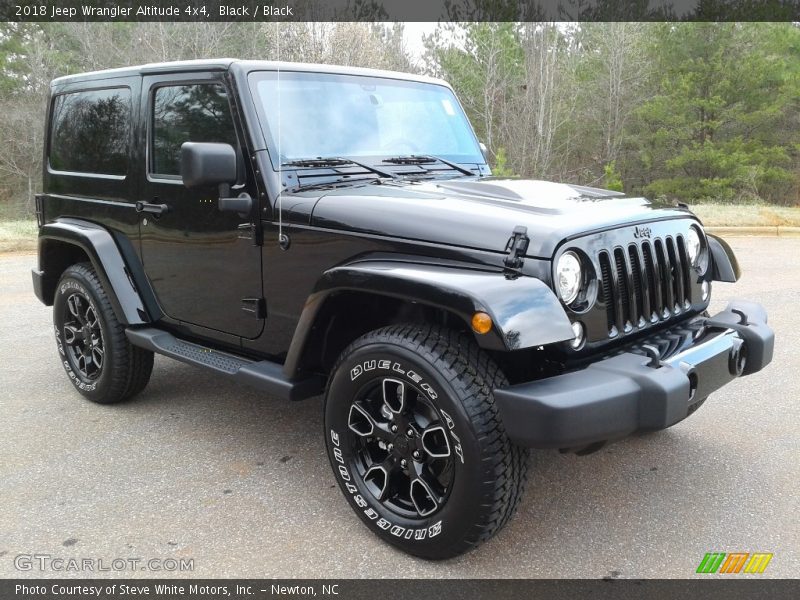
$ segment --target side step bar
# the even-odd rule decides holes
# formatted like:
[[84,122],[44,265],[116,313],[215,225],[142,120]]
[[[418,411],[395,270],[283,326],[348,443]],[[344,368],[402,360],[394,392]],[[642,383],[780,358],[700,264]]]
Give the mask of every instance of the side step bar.
[[211,349],[201,345],[180,340],[169,333],[155,328],[144,328],[136,329],[128,328],[126,335],[131,344],[180,361],[205,368],[229,377],[236,381],[256,388],[283,399],[292,400],[301,400],[320,394],[324,389],[324,383],[319,376],[297,381],[288,380],[280,364],[268,361],[253,361],[245,358]]

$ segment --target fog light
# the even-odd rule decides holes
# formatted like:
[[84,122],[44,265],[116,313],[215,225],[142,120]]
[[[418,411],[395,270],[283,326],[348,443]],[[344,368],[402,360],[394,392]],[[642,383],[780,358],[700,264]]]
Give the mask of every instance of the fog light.
[[583,326],[581,322],[572,322],[572,330],[575,336],[573,340],[571,340],[570,344],[573,349],[579,349],[583,344],[585,340],[585,331]]
[[710,291],[710,285],[707,281],[703,281],[701,286],[701,290],[702,300],[705,301],[708,299]]
[[486,334],[492,329],[492,319],[486,312],[477,312],[472,316],[471,324],[474,331],[479,334]]

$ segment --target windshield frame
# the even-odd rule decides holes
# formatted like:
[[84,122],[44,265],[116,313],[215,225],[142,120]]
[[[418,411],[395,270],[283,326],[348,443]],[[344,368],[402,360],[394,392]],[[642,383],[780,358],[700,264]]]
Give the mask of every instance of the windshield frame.
[[[300,74],[354,78],[361,78],[367,80],[378,80],[439,87],[448,91],[466,125],[470,139],[474,143],[476,161],[463,162],[453,161],[460,165],[475,165],[479,167],[488,166],[473,127],[458,97],[450,85],[445,83],[421,78],[406,77],[400,72],[397,77],[392,77],[390,73],[371,74],[319,71],[311,69],[280,69],[275,68],[251,70],[247,74],[248,90],[254,106],[260,130],[263,136],[272,167],[275,172],[308,168],[303,167],[280,165],[276,139],[272,133],[266,113],[266,108],[258,89],[258,84],[268,78],[274,78],[276,73],[293,75]],[[358,155],[340,154],[341,158],[347,159],[351,158],[360,162],[380,168],[394,168],[391,164],[382,162],[384,158],[396,156],[398,152],[389,151],[385,154],[375,155]],[[319,169],[329,167],[314,167]],[[306,159],[313,157],[302,157]]]

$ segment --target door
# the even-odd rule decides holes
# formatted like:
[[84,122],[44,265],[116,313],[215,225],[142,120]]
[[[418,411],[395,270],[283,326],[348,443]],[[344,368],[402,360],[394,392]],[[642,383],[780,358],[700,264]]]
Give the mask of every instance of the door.
[[[264,317],[262,309],[261,248],[254,244],[252,222],[236,213],[220,212],[217,207],[218,191],[215,187],[190,190],[183,185],[180,175],[180,148],[187,141],[229,143],[239,154],[241,180],[230,195],[248,192],[257,199],[252,180],[248,183],[243,158],[247,154],[236,133],[226,86],[220,74],[211,73],[203,75],[196,74],[166,78],[153,76],[144,78],[142,107],[147,111],[147,129],[146,176],[140,200],[148,205],[140,215],[140,238],[144,268],[164,312],[173,320],[250,339],[257,337],[263,329]],[[158,211],[160,205],[167,209],[161,214],[146,211]]]

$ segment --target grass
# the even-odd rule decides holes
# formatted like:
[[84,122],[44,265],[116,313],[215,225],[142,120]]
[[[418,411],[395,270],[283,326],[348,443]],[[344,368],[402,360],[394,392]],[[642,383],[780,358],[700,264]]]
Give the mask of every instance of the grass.
[[0,252],[32,251],[36,251],[36,246],[37,226],[35,220],[0,220]]
[[757,205],[690,204],[691,210],[697,214],[705,226],[723,226],[727,227],[746,226],[787,226],[800,227],[800,207],[785,207]]

